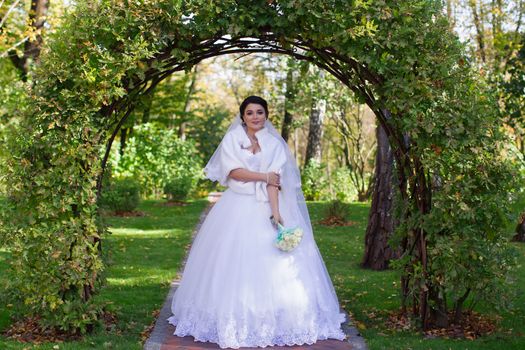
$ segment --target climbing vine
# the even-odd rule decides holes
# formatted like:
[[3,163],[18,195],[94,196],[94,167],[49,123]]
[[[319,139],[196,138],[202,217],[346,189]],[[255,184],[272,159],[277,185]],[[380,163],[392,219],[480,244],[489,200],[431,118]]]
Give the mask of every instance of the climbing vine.
[[512,251],[507,247],[503,229],[513,185],[514,170],[500,150],[504,138],[490,92],[470,66],[459,41],[450,31],[437,0],[400,1],[284,0],[208,2],[203,0],[155,1],[99,0],[79,3],[42,50],[41,63],[32,77],[36,84],[28,90],[30,101],[17,132],[12,135],[12,157],[6,166],[9,181],[7,209],[2,212],[2,233],[11,250],[10,273],[9,298],[20,306],[21,313],[42,315],[44,324],[87,332],[103,310],[103,306],[93,297],[104,285],[102,251],[107,228],[101,223],[96,203],[110,146],[140,96],[150,93],[158,83],[176,71],[188,70],[201,60],[220,55],[243,52],[270,52],[284,54],[313,63],[332,74],[373,110],[386,132],[394,150],[398,188],[397,212],[401,221],[396,237],[404,253],[397,265],[402,271],[403,307],[410,305],[426,327],[435,322],[443,325],[448,322],[447,307],[460,305],[467,296],[490,300],[490,288],[501,285],[513,263]]

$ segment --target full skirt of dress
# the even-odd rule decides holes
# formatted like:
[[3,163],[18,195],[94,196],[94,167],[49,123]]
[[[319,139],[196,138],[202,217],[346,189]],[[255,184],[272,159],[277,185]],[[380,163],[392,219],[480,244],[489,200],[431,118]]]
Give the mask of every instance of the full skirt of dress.
[[[258,347],[311,344],[328,338],[344,340],[345,335],[340,325],[346,320],[345,315],[340,309],[337,296],[313,236],[305,235],[297,248],[290,252],[283,252],[273,245],[277,234],[269,219],[271,212],[269,203],[257,201],[255,195],[240,194],[228,188],[210,210],[195,237],[189,252],[179,284],[174,294],[171,308],[173,315],[166,320],[176,327],[174,335],[183,337],[190,335],[197,341],[217,343],[220,348]],[[286,227],[287,207],[280,202],[280,211]]]

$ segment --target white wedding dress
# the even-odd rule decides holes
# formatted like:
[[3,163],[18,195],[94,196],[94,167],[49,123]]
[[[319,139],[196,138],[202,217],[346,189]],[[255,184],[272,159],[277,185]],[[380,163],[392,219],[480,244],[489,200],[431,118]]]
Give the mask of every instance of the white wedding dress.
[[[183,337],[189,335],[193,336],[195,341],[212,342],[223,348],[256,347],[311,344],[328,338],[344,340],[345,335],[340,326],[345,320],[345,314],[340,310],[337,296],[315,241],[306,235],[298,247],[290,252],[282,252],[272,244],[277,234],[269,219],[271,212],[269,202],[256,201],[255,195],[241,194],[228,188],[212,207],[196,235],[190,250],[179,285],[175,292],[172,303],[172,316],[166,320],[176,327],[174,335]],[[259,171],[260,152],[248,156],[249,170]],[[286,227],[287,207],[279,200],[280,212]]]

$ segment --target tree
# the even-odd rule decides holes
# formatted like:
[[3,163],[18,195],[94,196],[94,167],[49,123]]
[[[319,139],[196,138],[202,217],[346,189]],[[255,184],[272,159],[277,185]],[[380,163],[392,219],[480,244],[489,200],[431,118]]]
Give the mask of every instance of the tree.
[[[477,0],[459,1],[447,0],[447,14],[454,29],[471,41],[469,47],[473,54],[472,57],[477,60],[478,66],[494,77],[506,71],[506,65],[518,48],[519,37],[523,27],[525,4],[523,0],[512,1],[492,0]],[[456,13],[461,13],[461,20],[457,19]]]
[[[190,102],[192,98],[195,91],[195,84],[198,77],[198,65],[195,65],[192,73],[191,74],[190,82],[187,93],[185,98],[183,111],[185,115],[184,114],[185,120],[190,111]],[[181,139],[185,141],[186,135],[186,127],[187,121],[183,120],[180,124],[178,134]]]
[[281,129],[281,135],[285,141],[288,141],[291,133],[293,129],[293,116],[292,112],[295,99],[295,95],[297,94],[297,83],[294,78],[294,71],[296,71],[298,67],[297,63],[292,59],[288,58],[286,62],[287,63],[286,68],[285,91],[284,96],[285,100],[284,105],[284,114],[283,121]]
[[[7,56],[18,70],[22,81],[26,81],[29,70],[29,65],[31,61],[38,61],[43,40],[42,33],[48,14],[49,4],[49,0],[32,0],[28,14],[28,26],[22,34],[23,38],[18,38],[18,42],[10,44],[8,39],[11,35],[2,35],[4,30],[4,24],[19,4],[23,6],[25,3],[18,0],[13,2],[1,17],[0,24],[0,44],[3,40],[3,44],[9,47],[2,53],[0,53],[0,57]],[[22,44],[24,45],[22,54],[19,58],[17,51]],[[0,6],[0,11],[4,10]]]
[[525,155],[525,114],[524,116],[525,107],[525,32],[521,37],[520,49],[508,62],[507,67],[506,76],[499,81],[499,87],[502,91],[501,98],[503,105],[503,111],[505,120],[508,125],[512,127],[516,135],[516,143],[522,155]]
[[[307,165],[312,159],[320,163],[322,153],[321,142],[323,134],[324,122],[326,111],[326,100],[322,97],[316,96],[315,93],[312,97],[310,108],[308,139],[304,164]],[[324,72],[319,71],[319,77],[322,81],[324,77]]]
[[[447,4],[447,13],[455,30],[469,38],[469,46],[473,57],[482,73],[487,76],[494,89],[498,90],[499,96],[500,113],[508,127],[509,131],[514,137],[516,145],[524,155],[524,132],[525,126],[520,116],[519,97],[514,89],[520,78],[520,68],[515,65],[519,62],[523,43],[523,25],[525,13],[525,2],[521,0],[516,1],[488,0],[470,0],[466,2],[461,2],[449,0]],[[452,13],[461,12],[463,17],[458,21]],[[469,30],[471,25],[474,30]]]
[[389,267],[390,260],[399,258],[401,251],[399,248],[393,248],[389,243],[389,239],[393,234],[396,223],[392,211],[393,202],[392,198],[393,194],[393,188],[394,172],[393,165],[394,157],[385,132],[381,125],[376,126],[377,142],[377,146],[375,168],[373,186],[371,207],[365,237],[365,246],[361,266],[367,268],[378,270],[383,270]]
[[525,213],[522,213],[519,219],[515,229],[516,234],[513,236],[513,240],[516,241],[521,242],[525,242]]
[[368,110],[365,106],[357,104],[351,99],[346,99],[340,95],[340,110],[336,112],[332,118],[335,123],[335,127],[343,141],[336,146],[343,155],[344,166],[349,169],[351,182],[357,190],[358,196],[358,201],[365,201],[370,197],[372,181],[372,176],[370,176],[373,171],[372,158],[376,149],[375,140],[367,134],[367,131],[364,126],[365,118],[365,114]]

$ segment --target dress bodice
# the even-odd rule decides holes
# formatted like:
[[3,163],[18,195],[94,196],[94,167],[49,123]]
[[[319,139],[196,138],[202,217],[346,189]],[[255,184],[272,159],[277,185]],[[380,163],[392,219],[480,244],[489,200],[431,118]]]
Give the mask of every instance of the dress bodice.
[[261,151],[258,151],[258,152],[254,154],[249,150],[245,150],[246,156],[245,154],[246,160],[248,164],[248,170],[255,171],[260,171],[261,159]]

